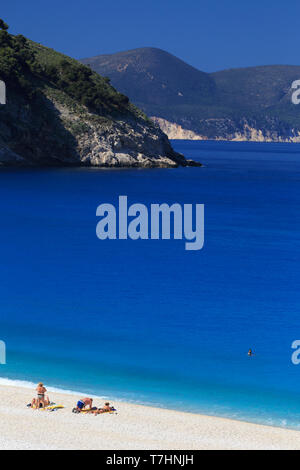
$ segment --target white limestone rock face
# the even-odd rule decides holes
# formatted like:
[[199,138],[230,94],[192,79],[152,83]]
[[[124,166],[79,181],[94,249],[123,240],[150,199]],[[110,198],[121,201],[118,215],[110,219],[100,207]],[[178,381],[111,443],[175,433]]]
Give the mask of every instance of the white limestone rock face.
[[[84,121],[85,132],[77,136],[77,145],[78,157],[82,165],[101,167],[140,167],[144,168],[159,167],[166,167],[189,166],[184,157],[173,150],[167,136],[163,133],[159,127],[150,121],[141,119],[118,119],[102,125],[89,120],[88,114]],[[72,127],[72,120],[68,117],[67,127]],[[59,111],[63,116],[65,113],[61,106],[57,106]]]
[[275,142],[296,143],[300,143],[300,131],[291,128],[287,135],[282,135],[276,130],[262,129],[255,127],[253,123],[249,123],[246,118],[239,122],[238,128],[235,122],[230,119],[211,119],[207,120],[208,124],[213,125],[216,130],[214,136],[202,134],[198,134],[192,130],[183,127],[177,123],[168,121],[162,118],[156,117],[152,117],[152,119],[170,139],[185,140],[211,140],[220,141],[224,140],[228,141],[253,142]]

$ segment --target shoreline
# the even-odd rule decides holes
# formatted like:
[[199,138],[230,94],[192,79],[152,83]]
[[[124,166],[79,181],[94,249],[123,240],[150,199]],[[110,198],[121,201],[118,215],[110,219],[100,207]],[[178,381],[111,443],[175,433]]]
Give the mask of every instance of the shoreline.
[[[57,449],[66,450],[73,449],[88,450],[214,450],[289,449],[293,450],[300,449],[300,432],[283,428],[261,425],[180,411],[176,411],[122,402],[112,402],[119,414],[95,415],[77,415],[72,413],[72,409],[81,396],[70,391],[49,391],[50,399],[60,405],[65,405],[64,409],[51,412],[28,409],[26,406],[35,394],[29,383],[25,386],[3,385],[3,379],[0,385],[0,449],[7,450],[46,449],[53,450]],[[106,398],[97,398],[94,406],[102,406]]]

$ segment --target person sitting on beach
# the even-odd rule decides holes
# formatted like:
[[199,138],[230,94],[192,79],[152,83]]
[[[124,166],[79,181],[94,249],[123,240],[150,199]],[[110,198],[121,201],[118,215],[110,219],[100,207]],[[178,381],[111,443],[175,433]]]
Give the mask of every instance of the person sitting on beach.
[[93,402],[93,400],[94,399],[86,397],[88,398],[83,398],[78,401],[76,409],[80,412],[84,410],[89,406],[89,410],[93,409],[92,408]]
[[45,394],[47,391],[48,390],[44,387],[43,383],[39,383],[36,390],[37,391],[37,395],[36,408],[39,409],[41,403],[43,408],[46,406]]

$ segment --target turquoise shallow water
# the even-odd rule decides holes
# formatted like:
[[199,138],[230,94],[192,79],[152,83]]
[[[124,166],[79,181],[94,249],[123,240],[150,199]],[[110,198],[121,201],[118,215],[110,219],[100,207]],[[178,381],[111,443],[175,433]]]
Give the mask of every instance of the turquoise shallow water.
[[[5,170],[0,171],[1,257],[0,338],[7,342],[7,366],[0,366],[0,377],[18,380],[45,381],[47,385],[149,404],[269,424],[300,428],[300,367],[291,363],[291,343],[300,337],[299,304],[300,146],[285,144],[190,142],[174,142],[176,149],[206,164],[204,168],[191,168],[148,170],[95,170],[91,169]],[[118,195],[128,195],[129,203],[205,203],[205,248],[198,252],[184,251],[184,241],[99,241],[95,236],[97,206],[104,202],[117,204]],[[246,353],[251,346],[257,354],[249,359]]]

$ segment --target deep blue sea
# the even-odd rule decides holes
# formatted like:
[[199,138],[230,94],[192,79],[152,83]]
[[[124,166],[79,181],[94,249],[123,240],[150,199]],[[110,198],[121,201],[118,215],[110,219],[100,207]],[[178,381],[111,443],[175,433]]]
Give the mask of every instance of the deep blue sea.
[[[43,381],[50,386],[127,401],[300,429],[300,366],[291,364],[292,342],[300,337],[300,234],[300,145],[292,144],[202,142],[174,141],[175,149],[206,164],[203,168],[106,170],[88,169],[4,169],[0,171],[1,256],[0,261],[0,338],[7,343],[7,365],[0,367],[0,377],[31,382]],[[119,195],[127,195],[129,203],[205,203],[205,245],[202,251],[186,251],[181,240],[99,240],[96,236],[96,207],[103,203],[117,204]],[[255,356],[248,358],[248,348],[254,349]]]

